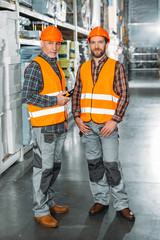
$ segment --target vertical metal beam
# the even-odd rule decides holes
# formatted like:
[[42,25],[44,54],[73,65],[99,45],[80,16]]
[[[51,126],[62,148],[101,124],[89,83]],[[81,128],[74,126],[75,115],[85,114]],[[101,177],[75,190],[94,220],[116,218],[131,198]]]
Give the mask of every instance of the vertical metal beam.
[[20,30],[19,17],[19,4],[18,0],[15,1],[16,9],[17,18],[16,23],[16,29],[17,41],[19,49],[19,55],[20,53],[20,45],[19,36]]
[[92,3],[92,16],[91,27],[93,28],[97,26],[100,26],[100,7],[101,3],[100,0],[93,0]]
[[158,0],[158,20],[160,23],[160,0]]
[[77,36],[77,1],[75,0],[73,0],[73,23],[75,27],[74,35],[73,38],[74,36],[74,41],[77,41],[78,37]]
[[115,18],[114,25],[114,31],[117,32],[117,2],[118,1],[114,0],[114,20]]
[[108,32],[109,30],[109,26],[108,13],[108,0],[106,1],[104,1],[104,30],[105,28]]

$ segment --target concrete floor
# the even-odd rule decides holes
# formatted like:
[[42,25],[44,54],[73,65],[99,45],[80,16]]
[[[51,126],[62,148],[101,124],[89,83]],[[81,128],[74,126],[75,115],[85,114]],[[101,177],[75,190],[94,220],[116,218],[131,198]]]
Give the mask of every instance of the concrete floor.
[[160,82],[158,78],[158,73],[132,72],[130,83],[131,100],[123,122],[119,124],[120,142],[120,159],[122,164],[126,187],[130,201],[130,207],[135,214],[136,218],[135,222],[129,222],[116,215],[112,205],[112,197],[108,210],[96,216],[88,217],[89,208],[93,205],[93,201],[89,187],[87,166],[82,145],[78,134],[78,130],[74,123],[70,120],[70,127],[64,148],[64,158],[61,172],[55,184],[56,196],[56,202],[60,205],[65,204],[69,206],[69,213],[54,216],[59,222],[60,226],[56,229],[48,229],[34,222],[32,210],[32,151],[26,154],[24,162],[14,164],[11,168],[4,172],[0,179],[0,240],[16,240],[20,239],[25,240],[93,240],[160,240],[160,139]]

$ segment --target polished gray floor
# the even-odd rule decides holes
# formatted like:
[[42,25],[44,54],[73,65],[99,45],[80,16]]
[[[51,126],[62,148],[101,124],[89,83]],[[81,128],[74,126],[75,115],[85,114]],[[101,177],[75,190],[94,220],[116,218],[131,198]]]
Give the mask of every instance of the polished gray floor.
[[34,222],[32,210],[32,151],[25,156],[24,162],[17,163],[1,175],[0,181],[0,240],[16,240],[20,239],[25,240],[120,240],[160,240],[160,83],[157,72],[132,72],[130,76],[130,84],[131,100],[123,122],[119,124],[120,140],[120,151],[119,155],[122,164],[126,187],[130,201],[130,207],[135,214],[136,218],[135,222],[129,222],[116,215],[112,205],[113,199],[111,198],[109,209],[105,212],[93,217],[88,217],[88,212],[93,203],[93,201],[89,187],[87,166],[82,145],[78,134],[78,130],[73,121],[70,121],[70,127],[64,148],[64,157],[62,170],[55,184],[56,196],[55,196],[57,204],[67,204],[70,210],[67,214],[53,215],[59,222],[59,227],[56,229],[48,229]]

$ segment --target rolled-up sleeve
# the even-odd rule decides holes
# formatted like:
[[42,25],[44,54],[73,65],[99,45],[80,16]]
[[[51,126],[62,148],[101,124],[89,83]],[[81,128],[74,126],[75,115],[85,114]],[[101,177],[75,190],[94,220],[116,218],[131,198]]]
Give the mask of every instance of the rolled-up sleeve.
[[76,80],[75,84],[74,91],[72,99],[72,111],[74,118],[79,117],[80,117],[81,111],[80,100],[81,98],[82,84],[80,76],[80,67],[82,66],[80,66],[77,72]]
[[114,81],[113,88],[115,92],[119,97],[117,108],[114,115],[112,119],[113,120],[119,123],[120,122],[121,122],[124,116],[126,110],[129,103],[129,89],[128,80],[125,67],[124,66],[124,65],[117,61],[115,71]]

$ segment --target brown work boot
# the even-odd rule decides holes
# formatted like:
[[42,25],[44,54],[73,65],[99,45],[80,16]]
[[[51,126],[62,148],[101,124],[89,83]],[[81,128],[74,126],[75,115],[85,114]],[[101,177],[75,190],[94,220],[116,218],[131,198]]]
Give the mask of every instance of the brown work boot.
[[126,209],[123,209],[119,211],[117,211],[118,215],[122,215],[121,216],[129,221],[134,221],[135,219],[135,217],[131,210],[128,208],[124,208]]
[[49,214],[41,217],[35,217],[35,221],[46,227],[50,227],[54,228],[58,227],[58,222]]
[[90,208],[89,213],[90,217],[91,216],[95,215],[99,213],[105,209],[108,209],[108,205],[104,205],[100,203],[96,203]]
[[65,213],[69,211],[67,210],[69,210],[67,206],[59,206],[55,204],[51,209],[50,207],[50,212],[53,213]]

